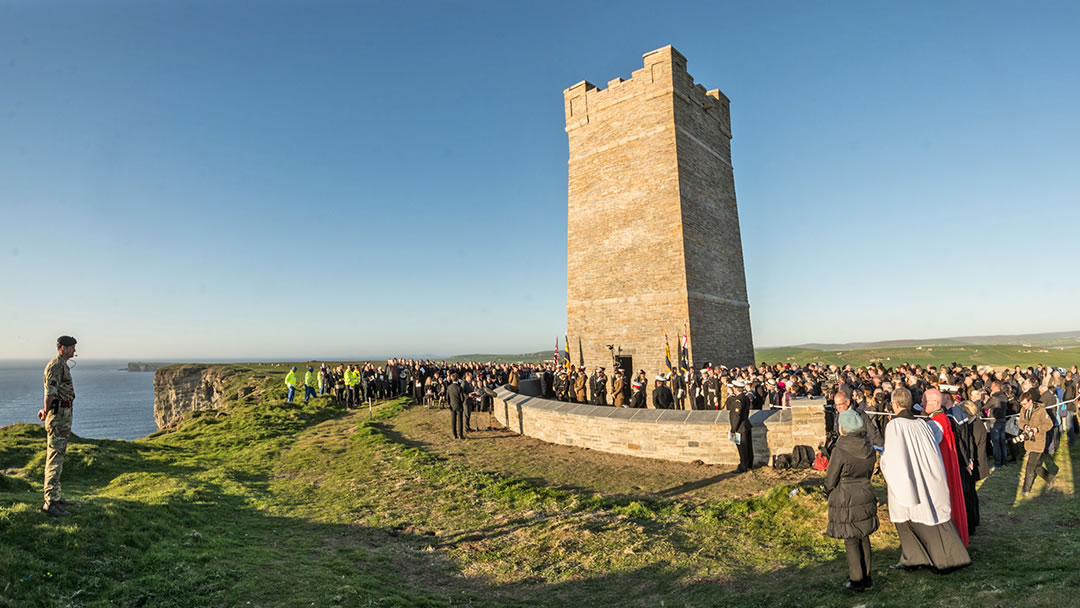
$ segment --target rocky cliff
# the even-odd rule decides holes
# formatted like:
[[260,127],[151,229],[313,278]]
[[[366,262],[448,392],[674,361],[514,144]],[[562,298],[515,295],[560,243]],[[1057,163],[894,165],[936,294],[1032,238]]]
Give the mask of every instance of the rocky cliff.
[[150,372],[172,364],[168,363],[151,362],[129,362],[126,369],[130,372]]
[[224,366],[201,365],[179,365],[161,368],[155,372],[154,383],[154,419],[159,430],[168,426],[179,419],[188,412],[222,407],[225,395],[225,379],[234,373]]

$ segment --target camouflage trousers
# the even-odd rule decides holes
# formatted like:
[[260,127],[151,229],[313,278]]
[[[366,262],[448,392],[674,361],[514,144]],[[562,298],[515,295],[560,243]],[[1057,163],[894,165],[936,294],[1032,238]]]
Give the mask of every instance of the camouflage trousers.
[[47,448],[44,477],[44,498],[46,506],[53,504],[61,498],[61,485],[60,480],[71,430],[72,418],[72,408],[59,408],[49,413],[45,421],[45,425],[47,433]]

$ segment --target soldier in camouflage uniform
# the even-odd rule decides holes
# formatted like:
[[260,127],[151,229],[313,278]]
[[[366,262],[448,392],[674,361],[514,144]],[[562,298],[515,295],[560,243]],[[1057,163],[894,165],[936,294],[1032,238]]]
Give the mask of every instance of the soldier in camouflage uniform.
[[62,497],[60,479],[72,424],[72,408],[75,397],[71,373],[67,363],[75,354],[76,339],[69,336],[61,336],[57,341],[58,354],[47,365],[44,371],[44,406],[37,416],[44,421],[47,433],[47,450],[44,477],[44,495],[45,503],[42,509],[46,514],[56,517],[64,517],[72,515],[63,507],[74,503]]

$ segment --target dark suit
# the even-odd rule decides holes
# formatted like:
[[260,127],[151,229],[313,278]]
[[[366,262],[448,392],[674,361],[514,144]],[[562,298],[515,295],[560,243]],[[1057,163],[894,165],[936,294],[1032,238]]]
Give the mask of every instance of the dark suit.
[[674,398],[670,389],[665,383],[661,383],[653,392],[653,404],[655,409],[674,409]]
[[715,376],[711,376],[704,381],[705,404],[705,408],[714,410],[718,408],[718,401],[720,397],[720,382]]
[[730,432],[740,434],[740,443],[738,449],[740,463],[737,469],[738,472],[749,470],[753,465],[753,448],[751,430],[751,424],[749,419],[752,397],[748,391],[737,395],[733,395],[729,397],[725,405],[729,412]]
[[671,375],[669,382],[675,404],[680,409],[685,409],[686,389],[686,384],[684,379],[677,371]]
[[471,414],[477,405],[474,398],[470,395],[478,389],[466,380],[462,380],[462,390],[465,397],[464,406],[464,421],[466,430],[472,432],[473,430],[471,426]]
[[454,438],[464,438],[464,430],[463,426],[464,422],[463,410],[465,405],[466,395],[461,385],[457,382],[453,382],[448,385],[446,392],[447,400],[450,407],[452,419],[452,432]]

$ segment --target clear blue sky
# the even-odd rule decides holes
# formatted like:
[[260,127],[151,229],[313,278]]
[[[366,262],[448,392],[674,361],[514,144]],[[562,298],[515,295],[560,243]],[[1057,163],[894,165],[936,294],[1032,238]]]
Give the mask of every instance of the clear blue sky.
[[708,88],[720,88],[732,99],[733,154],[754,336],[758,346],[1078,329],[1080,292],[1080,10],[1075,2],[783,2],[643,3],[575,2],[404,3],[159,1],[43,3],[26,0],[0,3],[0,358],[48,356],[59,333],[76,334],[84,358],[326,358],[407,353],[519,352],[550,348],[565,328],[567,147],[561,90],[584,78],[601,86],[640,67],[642,54],[670,43],[687,56],[689,72]]

